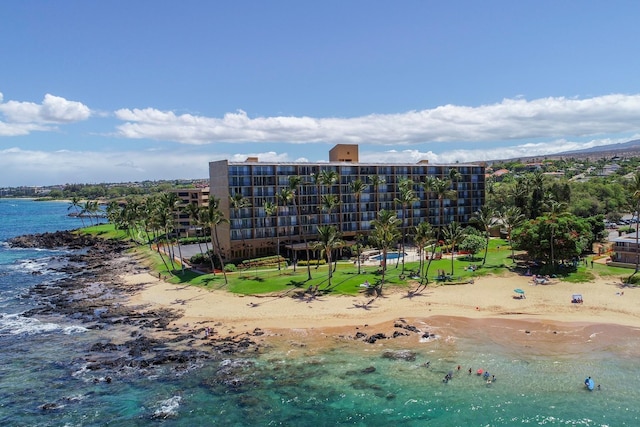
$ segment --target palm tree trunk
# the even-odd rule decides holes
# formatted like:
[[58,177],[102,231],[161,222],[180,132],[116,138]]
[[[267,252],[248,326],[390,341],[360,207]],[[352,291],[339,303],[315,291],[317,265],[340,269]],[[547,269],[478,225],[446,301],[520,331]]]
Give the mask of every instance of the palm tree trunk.
[[484,266],[486,262],[488,252],[489,240],[489,235],[487,234],[486,238],[485,251],[482,265]]
[[209,233],[210,231],[211,249],[212,250],[207,249],[207,254],[209,258],[211,265],[212,274],[215,276],[216,275],[215,270],[214,256],[214,252],[216,247],[215,242],[213,228],[210,228]]
[[176,244],[177,242],[179,256],[181,268],[181,273],[183,276],[185,272],[184,263],[181,251],[181,245],[179,241],[179,238],[176,238]]
[[435,256],[436,248],[437,248],[437,244],[435,241],[433,244],[433,248],[430,255],[429,260],[428,260],[424,277],[426,281],[427,286],[429,282],[428,275],[430,268],[432,262]]
[[214,233],[217,250],[217,252],[224,278],[225,282],[225,284],[228,284],[228,280],[225,269],[224,262],[222,257],[221,248],[217,231],[217,227],[215,225],[214,227]]
[[451,252],[451,274],[453,277],[454,271],[454,245],[452,245]]
[[[636,251],[636,263],[634,273],[630,277],[630,278],[639,272],[640,268],[640,246],[639,248],[640,237],[639,233],[640,229],[640,203],[636,207],[636,235],[635,239]],[[593,266],[593,261],[592,264]]]
[[162,256],[161,244],[159,240],[156,246],[158,254],[160,257],[165,267],[171,276],[172,274],[173,276],[172,270],[169,266],[165,260],[163,254]]
[[310,265],[309,248],[308,243],[305,232],[303,230],[303,225],[301,221],[300,214],[300,208],[298,203],[296,203],[296,208],[298,219],[299,234],[303,239],[305,247],[305,251],[307,260],[306,261],[307,267],[308,281],[312,280]]
[[[279,273],[281,271],[280,250],[280,235],[279,230],[280,232],[279,221],[279,211],[280,207],[276,205],[275,211],[276,215],[276,252],[278,265],[278,269]],[[277,198],[276,200],[276,204],[278,202]]]
[[380,295],[382,292],[382,288],[385,282],[385,276],[387,265],[387,249],[383,247],[382,256],[383,263],[382,266],[382,276],[379,289],[380,291]]

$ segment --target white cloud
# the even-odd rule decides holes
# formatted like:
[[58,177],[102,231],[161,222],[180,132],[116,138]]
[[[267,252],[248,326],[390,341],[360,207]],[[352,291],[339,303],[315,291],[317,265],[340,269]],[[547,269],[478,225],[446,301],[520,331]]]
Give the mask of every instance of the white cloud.
[[481,142],[544,138],[577,137],[610,133],[635,132],[640,130],[640,95],[615,94],[585,99],[571,99],[563,97],[546,98],[529,101],[522,98],[506,99],[499,103],[475,107],[446,105],[432,109],[394,114],[374,114],[352,118],[321,118],[284,116],[251,118],[243,111],[225,114],[222,119],[188,114],[179,115],[150,108],[142,109],[122,109],[115,112],[117,118],[125,122],[117,127],[119,135],[126,138],[172,141],[187,144],[206,144],[218,142],[264,142],[307,143],[312,142],[373,144],[384,145],[407,145],[448,142]]
[[[0,150],[0,186],[31,186],[78,183],[122,182],[163,179],[198,178],[208,178],[208,161],[212,160],[200,153],[175,156],[175,152],[146,151],[110,152],[74,151],[64,150],[52,152],[36,150],[25,150],[16,147]],[[220,156],[214,159],[225,158]]]
[[416,163],[421,160],[427,160],[432,163],[439,164],[446,164],[506,159],[521,158],[535,156],[541,156],[586,149],[598,146],[621,143],[640,138],[640,134],[630,138],[593,140],[588,142],[580,142],[561,139],[546,142],[534,143],[528,143],[517,145],[488,148],[482,148],[466,150],[461,149],[445,151],[437,154],[432,151],[423,152],[415,149],[400,150],[391,150],[383,152],[367,151],[361,151],[359,157],[360,163]]
[[[4,116],[5,120],[1,124],[14,129],[23,129],[28,133],[34,130],[53,130],[55,128],[42,125],[71,123],[86,120],[91,116],[91,110],[86,106],[80,102],[67,100],[64,98],[56,96],[50,94],[46,94],[41,104],[37,104],[32,102],[11,101],[3,102],[3,95],[0,92],[0,113]],[[24,124],[31,124],[31,128],[27,126],[19,127]]]
[[65,123],[81,121],[88,119],[91,115],[91,111],[88,107],[81,103],[76,101],[69,101],[61,97],[46,94],[42,104],[40,112],[41,116],[46,122]]
[[5,136],[16,136],[27,135],[34,131],[41,131],[50,130],[50,127],[40,125],[21,123],[5,123],[0,120],[0,137]]

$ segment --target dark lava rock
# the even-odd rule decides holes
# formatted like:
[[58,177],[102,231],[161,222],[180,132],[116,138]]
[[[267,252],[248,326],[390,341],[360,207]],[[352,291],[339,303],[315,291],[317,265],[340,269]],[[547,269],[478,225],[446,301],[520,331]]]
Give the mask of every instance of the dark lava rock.
[[46,249],[61,248],[78,249],[94,245],[98,240],[105,241],[102,239],[98,239],[92,236],[76,234],[69,231],[57,231],[59,232],[26,235],[14,237],[8,240],[9,246],[17,248],[42,248]]
[[394,325],[395,328],[400,328],[413,332],[418,333],[420,332],[418,328],[412,325],[409,325],[405,323],[402,323],[396,322]]
[[387,338],[385,334],[383,333],[379,333],[372,335],[365,339],[365,342],[371,343],[375,343],[377,340],[381,339],[385,339]]

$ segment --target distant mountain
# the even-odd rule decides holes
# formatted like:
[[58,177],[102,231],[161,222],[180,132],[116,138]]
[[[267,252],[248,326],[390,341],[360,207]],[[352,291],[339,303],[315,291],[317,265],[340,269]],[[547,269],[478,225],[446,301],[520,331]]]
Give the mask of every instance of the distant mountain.
[[564,156],[576,154],[585,154],[605,152],[605,153],[614,152],[640,152],[640,139],[637,139],[623,143],[603,145],[581,150],[570,151],[566,152],[558,153],[554,154],[554,156]]
[[546,159],[575,158],[576,159],[588,159],[595,160],[604,158],[623,157],[640,157],[640,139],[623,143],[603,145],[581,150],[570,151],[558,153],[542,155],[521,157],[486,162],[489,163],[508,160],[533,161],[540,161]]

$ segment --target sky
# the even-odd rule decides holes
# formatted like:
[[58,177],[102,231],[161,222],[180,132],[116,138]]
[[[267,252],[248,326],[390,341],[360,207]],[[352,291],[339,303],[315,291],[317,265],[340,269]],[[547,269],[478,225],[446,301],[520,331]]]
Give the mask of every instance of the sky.
[[425,159],[434,164],[479,161],[548,154],[640,139],[640,2],[620,0],[449,0],[333,0],[311,1],[289,0],[181,0],[101,0],[2,0],[0,8],[0,187],[208,178],[208,162],[223,159],[240,162],[253,155],[266,162],[328,162],[328,152],[336,143],[359,144],[360,162],[414,163]]

